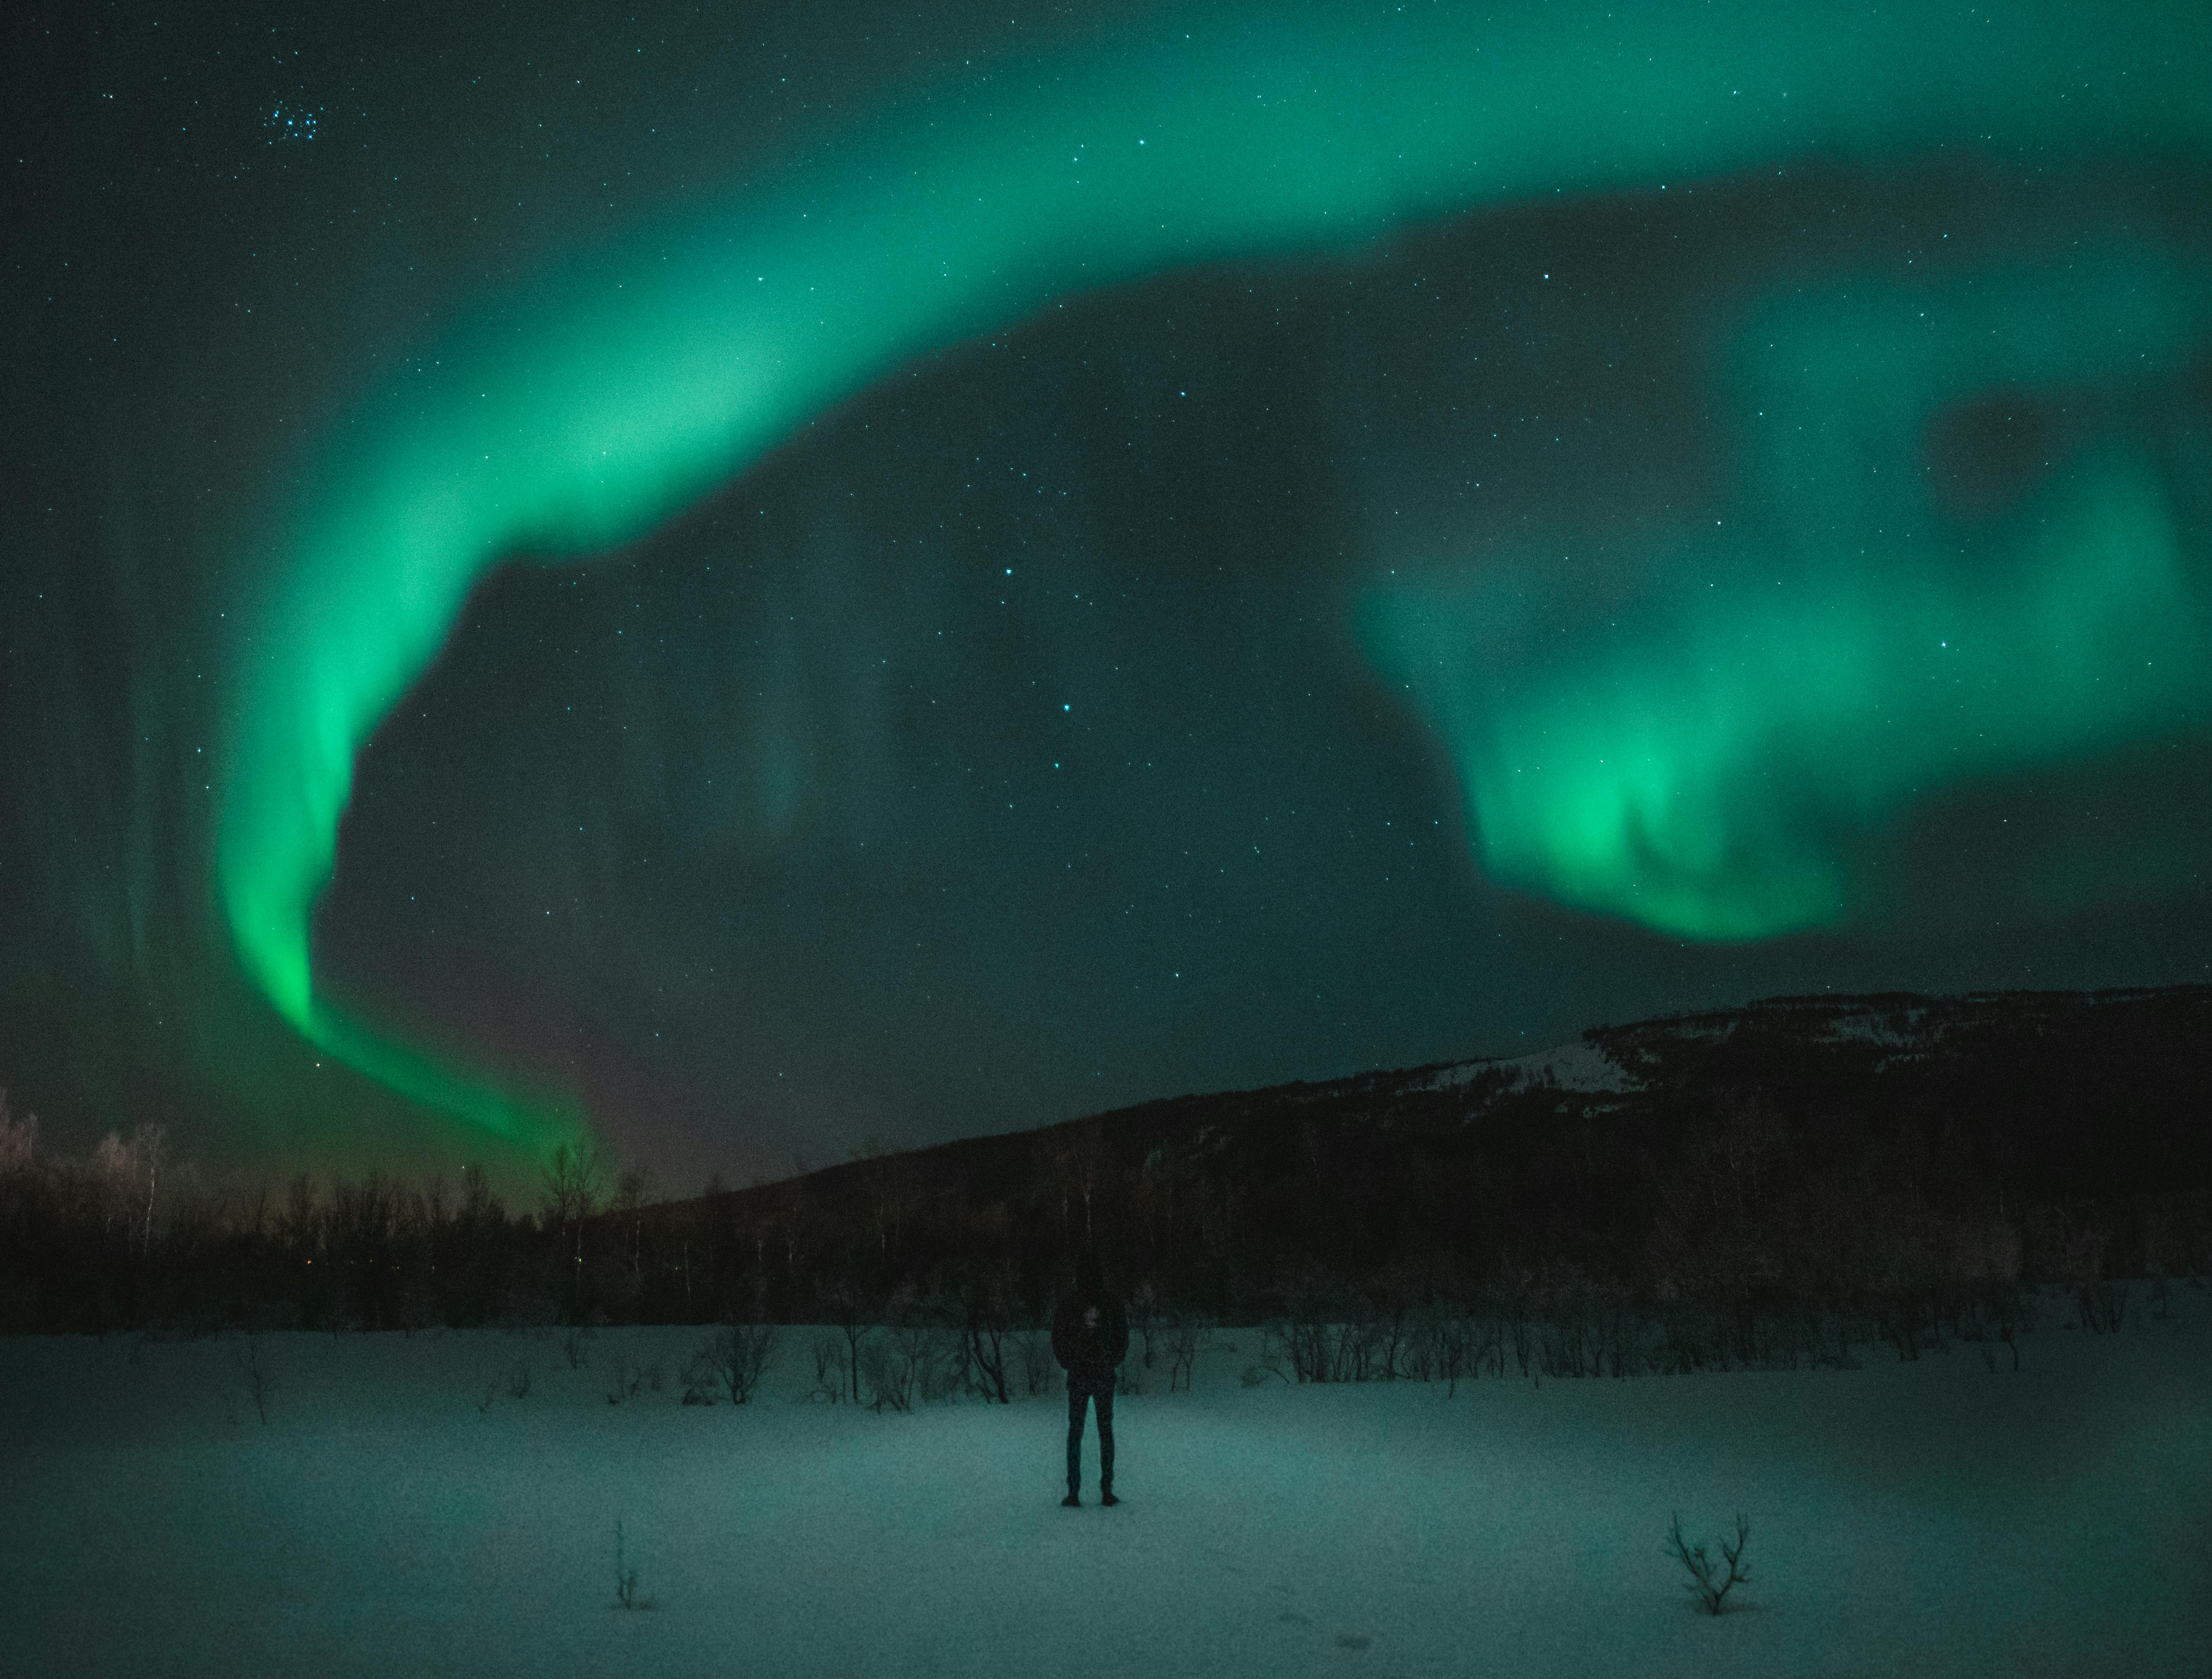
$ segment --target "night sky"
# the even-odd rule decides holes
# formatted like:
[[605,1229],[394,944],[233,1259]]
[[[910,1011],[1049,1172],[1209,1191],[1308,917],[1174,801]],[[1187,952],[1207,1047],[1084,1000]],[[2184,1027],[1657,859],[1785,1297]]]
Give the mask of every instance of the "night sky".
[[65,1143],[148,1122],[214,1162],[511,1165],[588,1129],[675,1187],[1048,1122],[1152,1097],[1545,1047],[1588,1025],[1792,991],[2129,986],[2207,977],[2212,928],[2212,25],[2198,5],[1910,6],[1085,7],[1040,14],[855,6],[100,9],[5,16],[5,498],[0,502],[0,1084]]

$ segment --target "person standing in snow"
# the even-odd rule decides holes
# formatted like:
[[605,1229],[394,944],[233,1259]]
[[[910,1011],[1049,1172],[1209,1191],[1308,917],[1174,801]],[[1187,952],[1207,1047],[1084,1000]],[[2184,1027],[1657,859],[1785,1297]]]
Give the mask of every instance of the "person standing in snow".
[[1099,1439],[1101,1504],[1110,1506],[1119,1502],[1113,1491],[1115,1454],[1112,1415],[1116,1370],[1127,1351],[1129,1334],[1124,1304],[1107,1293],[1097,1256],[1086,1251],[1079,1261],[1076,1288],[1060,1299],[1054,1318],[1053,1345],[1055,1359],[1066,1372],[1069,1413],[1066,1460],[1068,1492],[1064,1506],[1079,1506],[1081,1446],[1087,1404],[1095,1402]]

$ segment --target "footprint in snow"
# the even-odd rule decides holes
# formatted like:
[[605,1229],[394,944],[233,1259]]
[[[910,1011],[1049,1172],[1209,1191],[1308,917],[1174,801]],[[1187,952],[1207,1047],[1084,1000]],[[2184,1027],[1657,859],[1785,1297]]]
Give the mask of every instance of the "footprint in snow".
[[1366,1636],[1346,1633],[1340,1633],[1334,1636],[1334,1643],[1339,1648],[1352,1651],[1361,1651],[1370,1647],[1371,1640]]

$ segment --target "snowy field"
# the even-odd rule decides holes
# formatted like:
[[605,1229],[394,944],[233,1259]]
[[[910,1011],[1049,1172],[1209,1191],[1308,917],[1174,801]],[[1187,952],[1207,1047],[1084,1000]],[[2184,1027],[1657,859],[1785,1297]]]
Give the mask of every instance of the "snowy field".
[[[2203,1293],[2178,1289],[2170,1323],[2137,1309],[2118,1337],[2062,1329],[2051,1304],[2018,1373],[1990,1374],[1972,1346],[1903,1366],[1877,1346],[1857,1371],[1474,1384],[1244,1388],[1259,1331],[1224,1330],[1200,1356],[1193,1392],[1120,1399],[1116,1510],[1096,1506],[1096,1431],[1086,1431],[1085,1507],[1061,1509],[1065,1402],[936,1405],[905,1415],[806,1403],[812,1331],[788,1331],[780,1366],[750,1406],[682,1407],[674,1376],[705,1329],[602,1329],[573,1370],[558,1333],[261,1336],[257,1360],[273,1381],[260,1422],[240,1370],[246,1340],[0,1339],[0,1671],[9,1676],[264,1675],[1257,1676],[2206,1675],[2212,1662],[2212,1317]],[[1697,1614],[1662,1545],[1674,1510],[1692,1538],[1717,1538],[1747,1515],[1751,1575],[1719,1621]],[[660,1358],[672,1373],[665,1390],[608,1403],[614,1372]],[[647,1610],[616,1605],[614,1528],[619,1518]],[[506,1390],[517,1361],[532,1372],[526,1397]]]

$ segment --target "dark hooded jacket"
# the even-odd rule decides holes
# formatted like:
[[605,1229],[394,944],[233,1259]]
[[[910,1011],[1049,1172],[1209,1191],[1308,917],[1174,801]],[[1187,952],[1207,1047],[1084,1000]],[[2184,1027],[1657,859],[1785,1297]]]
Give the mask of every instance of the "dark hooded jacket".
[[[1056,1360],[1066,1373],[1069,1391],[1094,1394],[1114,1390],[1116,1370],[1127,1354],[1129,1331],[1123,1302],[1106,1293],[1097,1264],[1087,1262],[1079,1267],[1076,1290],[1063,1296],[1055,1312],[1052,1342]],[[1084,1308],[1090,1304],[1098,1306],[1098,1321],[1094,1329],[1084,1327]]]

